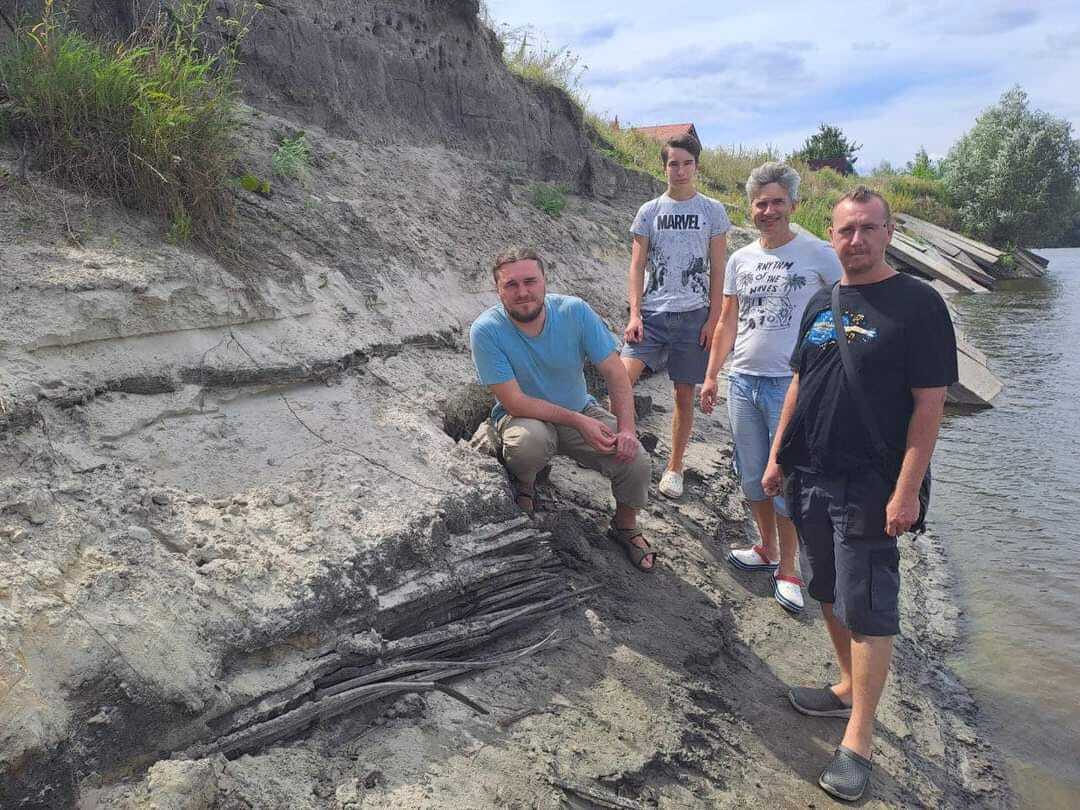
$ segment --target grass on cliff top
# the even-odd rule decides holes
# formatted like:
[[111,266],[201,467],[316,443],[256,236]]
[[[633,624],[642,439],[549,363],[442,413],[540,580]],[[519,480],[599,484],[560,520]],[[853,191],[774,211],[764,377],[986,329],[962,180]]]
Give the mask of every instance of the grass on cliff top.
[[[800,204],[792,218],[808,230],[824,238],[834,203],[847,191],[861,183],[881,192],[895,212],[911,214],[947,228],[955,228],[957,223],[956,211],[950,207],[944,185],[940,180],[920,178],[902,174],[874,176],[844,176],[828,168],[815,172],[799,161],[791,161],[801,177]],[[745,183],[752,169],[767,161],[781,159],[778,151],[771,148],[755,149],[738,146],[731,148],[704,148],[699,158],[697,185],[702,192],[722,201],[736,225],[749,222],[749,209],[745,194]],[[626,127],[613,128],[611,124],[589,113],[586,118],[589,137],[599,151],[625,167],[646,172],[664,182],[664,176],[660,156],[661,144]]]
[[6,128],[10,134],[31,148],[34,161],[44,172],[73,187],[107,195],[134,209],[160,214],[169,224],[169,235],[176,240],[194,239],[214,250],[233,214],[228,189],[228,174],[235,155],[236,48],[256,7],[242,2],[238,19],[217,19],[228,35],[225,45],[215,47],[201,29],[211,0],[182,0],[121,44],[96,41],[75,30],[51,0],[47,0],[40,20],[18,28],[10,44],[0,55],[0,95],[9,100]]

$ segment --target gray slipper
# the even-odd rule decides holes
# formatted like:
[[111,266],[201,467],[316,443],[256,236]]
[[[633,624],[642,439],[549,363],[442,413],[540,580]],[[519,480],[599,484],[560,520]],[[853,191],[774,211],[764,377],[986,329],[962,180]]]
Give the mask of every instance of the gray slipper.
[[843,703],[830,688],[793,687],[789,691],[788,696],[793,707],[799,712],[810,716],[848,718],[851,714],[851,708]]
[[822,772],[819,778],[819,786],[832,796],[847,801],[855,801],[861,798],[869,784],[872,771],[871,761],[841,744],[837,749],[832,760]]

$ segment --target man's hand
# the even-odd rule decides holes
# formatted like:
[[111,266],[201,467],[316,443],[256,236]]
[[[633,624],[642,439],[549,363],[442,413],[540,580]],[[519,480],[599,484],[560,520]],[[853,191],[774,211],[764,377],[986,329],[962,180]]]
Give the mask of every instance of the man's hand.
[[616,435],[603,422],[591,417],[583,416],[577,428],[587,443],[594,449],[601,453],[608,454],[616,452]]
[[699,393],[699,399],[701,410],[707,414],[711,414],[715,406],[718,390],[718,385],[716,377],[706,376]]
[[898,537],[909,530],[918,518],[920,506],[917,493],[909,494],[902,493],[897,490],[893,492],[886,506],[885,521],[885,533],[892,537]]
[[710,351],[717,323],[721,314],[718,311],[715,315],[711,314],[699,334],[699,345],[703,347],[706,352]]
[[640,342],[643,338],[643,321],[641,315],[631,315],[624,330],[623,336],[625,341],[629,343],[633,343]]
[[775,460],[770,460],[764,472],[761,484],[765,494],[771,497],[779,496],[782,494],[783,482],[783,472],[781,467]]
[[615,461],[619,463],[628,463],[633,460],[636,456],[640,447],[639,442],[634,432],[628,431],[623,431],[615,434]]

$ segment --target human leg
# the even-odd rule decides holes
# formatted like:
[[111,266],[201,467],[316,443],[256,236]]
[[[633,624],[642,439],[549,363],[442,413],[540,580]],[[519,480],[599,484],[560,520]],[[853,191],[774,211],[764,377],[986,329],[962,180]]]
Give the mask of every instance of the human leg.
[[634,356],[622,355],[620,358],[628,375],[631,386],[635,385],[646,367],[646,363],[642,360]]
[[873,741],[873,727],[876,710],[885,686],[891,661],[893,636],[874,636],[850,633],[851,700],[852,710],[841,744],[868,759],[871,757]]
[[[760,413],[766,426],[765,447],[770,449],[773,444],[784,400],[791,381],[791,377],[761,377],[755,401],[756,410]],[[777,519],[778,542],[780,559],[777,576],[793,578],[798,577],[798,561],[799,557],[798,534],[789,514],[788,507],[783,496],[774,496],[772,502]],[[766,464],[768,458],[766,449]]]
[[836,571],[836,538],[840,531],[832,503],[833,478],[799,471],[795,475],[791,494],[790,509],[798,518],[796,525],[807,554],[812,574],[808,587],[809,595],[819,602],[840,670],[840,679],[837,683],[823,689],[816,687],[793,688],[788,696],[794,707],[801,712],[820,716],[847,716],[851,702],[851,633],[835,614],[834,607],[837,586]]
[[[766,417],[757,404],[757,390],[762,378],[751,375],[734,373],[729,376],[728,413],[734,443],[735,463],[744,495],[747,499],[766,556],[773,564],[779,559],[781,551],[778,541],[776,513],[773,501],[763,491],[761,481],[770,453],[769,429]],[[740,552],[745,557],[749,550]]]
[[688,312],[670,313],[668,334],[670,347],[668,359],[668,372],[674,388],[675,405],[672,418],[671,455],[659,488],[662,493],[670,497],[681,497],[683,485],[684,454],[689,441],[694,419],[695,387],[703,382],[709,355],[698,342],[701,331],[708,317],[708,308]]
[[[639,446],[638,453],[631,461],[624,463],[616,461],[613,455],[600,453],[586,443],[578,430],[560,425],[557,429],[559,453],[567,455],[586,467],[600,472],[610,480],[616,507],[612,522],[613,531],[617,539],[643,550],[649,548],[649,544],[641,533],[636,531],[638,511],[646,506],[648,501],[648,490],[651,479],[651,461],[646,451]],[[587,415],[602,421],[614,431],[617,427],[617,421],[614,415],[597,406],[590,406],[586,411]],[[650,555],[635,559],[635,564],[643,570],[649,570],[654,564],[654,556]]]
[[683,459],[693,425],[695,400],[694,402],[695,385],[691,383],[674,383],[674,406],[672,420],[672,451],[666,469],[681,474],[684,467]]
[[781,515],[775,512],[775,503],[770,503],[775,515],[779,545],[779,555],[780,563],[777,572],[778,576],[798,577],[798,572],[797,564],[799,555],[798,535],[795,525],[789,517]]
[[770,561],[776,561],[780,554],[777,539],[777,519],[771,499],[750,501],[750,510],[764,549]]
[[513,480],[516,501],[523,510],[531,512],[534,506],[535,481],[538,474],[550,461],[557,449],[557,435],[554,425],[537,420],[507,416],[501,418],[497,424],[496,429],[501,457]]
[[840,700],[848,706],[852,704],[853,683],[852,660],[852,633],[835,616],[832,603],[821,603],[822,614],[835,652],[840,673],[840,680],[829,687]]

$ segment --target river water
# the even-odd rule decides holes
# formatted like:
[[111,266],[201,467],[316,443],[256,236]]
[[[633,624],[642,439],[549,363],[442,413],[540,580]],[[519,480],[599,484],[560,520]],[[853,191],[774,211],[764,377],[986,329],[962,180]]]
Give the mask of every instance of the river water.
[[959,582],[967,642],[952,666],[980,699],[987,732],[1007,757],[1011,780],[1023,808],[1080,808],[1080,453],[1080,248],[1039,251],[1052,262],[1046,279],[1001,282],[993,294],[955,297],[961,327],[971,343],[983,350],[1006,386],[992,409],[969,415],[947,415],[934,461],[935,486],[931,520],[935,535],[945,539]]

